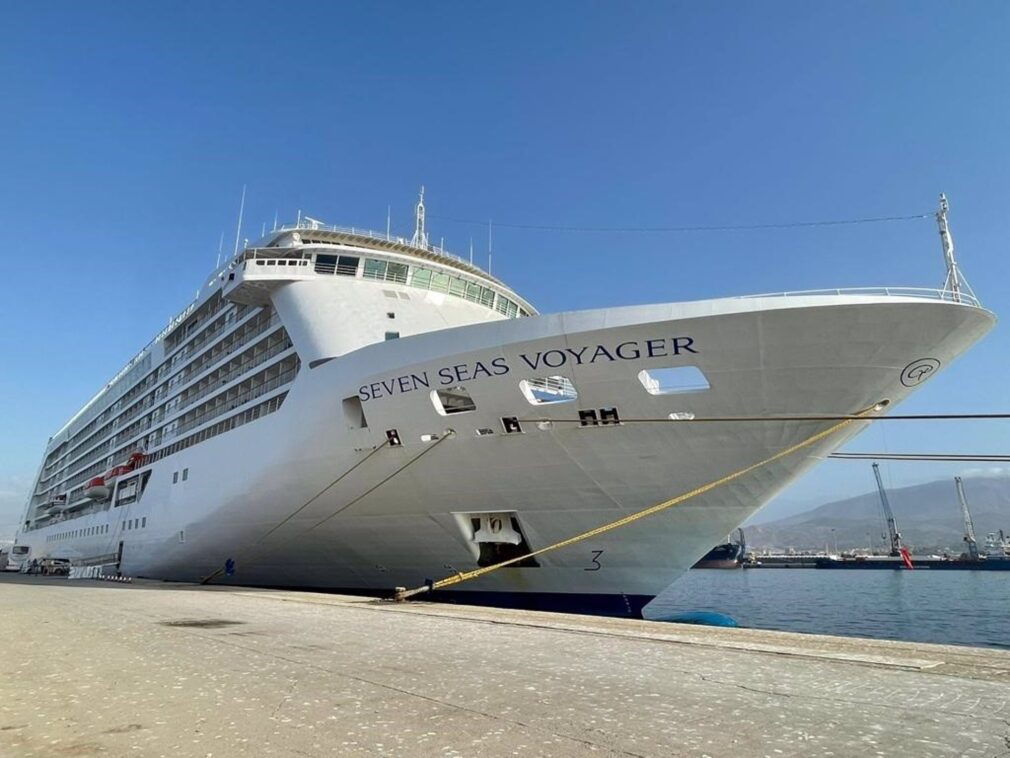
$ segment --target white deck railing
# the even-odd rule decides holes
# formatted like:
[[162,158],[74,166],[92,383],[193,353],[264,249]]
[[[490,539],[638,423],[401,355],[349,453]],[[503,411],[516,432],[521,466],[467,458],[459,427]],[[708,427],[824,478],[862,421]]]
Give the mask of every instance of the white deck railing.
[[790,297],[832,295],[855,295],[878,296],[907,297],[952,302],[981,307],[980,301],[972,295],[963,292],[956,294],[948,290],[925,288],[899,287],[862,287],[860,288],[847,288],[778,292],[739,296],[739,299],[747,299],[773,297]]
[[281,232],[322,231],[356,236],[382,242],[389,242],[413,247],[461,262],[467,263],[462,257],[448,252],[440,246],[431,244],[425,245],[416,245],[410,240],[403,237],[369,229],[322,224],[318,224],[302,222],[298,224],[281,225],[274,231]]

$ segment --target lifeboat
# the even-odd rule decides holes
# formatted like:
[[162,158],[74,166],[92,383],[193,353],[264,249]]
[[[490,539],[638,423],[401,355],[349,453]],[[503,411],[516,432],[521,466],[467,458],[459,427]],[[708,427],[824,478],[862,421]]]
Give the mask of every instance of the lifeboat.
[[108,471],[104,476],[104,484],[109,487],[112,487],[120,477],[132,472],[135,468],[142,464],[144,459],[144,454],[138,451],[131,454],[126,463],[115,466]]
[[110,491],[107,485],[105,477],[99,476],[88,481],[84,488],[84,495],[94,500],[102,500],[108,498]]
[[112,468],[104,475],[104,484],[111,488],[120,477],[132,472],[132,467],[125,465],[120,465]]

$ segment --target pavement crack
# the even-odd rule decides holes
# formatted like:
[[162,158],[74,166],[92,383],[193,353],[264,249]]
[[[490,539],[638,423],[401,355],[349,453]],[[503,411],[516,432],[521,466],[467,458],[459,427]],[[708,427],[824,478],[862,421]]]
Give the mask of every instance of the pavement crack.
[[297,680],[293,680],[289,685],[286,691],[272,711],[269,717],[270,719],[274,719],[282,708],[291,698],[298,684]]

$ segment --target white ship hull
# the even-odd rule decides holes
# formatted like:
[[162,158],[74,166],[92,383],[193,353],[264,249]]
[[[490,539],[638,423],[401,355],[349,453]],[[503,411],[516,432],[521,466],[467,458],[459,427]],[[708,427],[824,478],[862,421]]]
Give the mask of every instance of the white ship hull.
[[[479,551],[467,526],[475,513],[513,513],[534,550],[621,517],[749,466],[832,425],[835,421],[691,422],[632,422],[689,413],[699,418],[854,413],[887,399],[892,409],[926,377],[910,377],[905,369],[923,358],[945,367],[993,326],[993,315],[972,305],[891,295],[833,295],[739,299],[587,311],[463,326],[365,346],[326,362],[326,333],[339,327],[291,288],[274,302],[301,355],[302,366],[280,410],[144,467],[152,473],[140,500],[74,520],[84,536],[66,542],[46,538],[65,523],[21,533],[17,544],[31,546],[31,555],[77,559],[116,554],[123,574],[193,582],[216,573],[214,582],[377,591],[413,585],[477,567]],[[782,489],[866,426],[860,421],[784,459],[652,517],[537,558],[537,567],[509,567],[457,586],[460,593],[500,593],[496,599],[546,599],[588,608],[586,600],[605,599],[634,613]],[[712,385],[704,392],[649,394],[637,377],[643,369],[696,365]],[[574,402],[533,406],[520,391],[520,380],[551,375],[568,377],[579,393]],[[447,416],[437,414],[431,392],[449,385],[466,387],[477,409]],[[624,423],[581,427],[577,411],[615,408]],[[142,518],[145,528],[126,533],[103,525]],[[502,417],[519,418],[523,433],[504,433]],[[220,572],[227,559],[236,561],[233,577]],[[394,428],[402,445],[384,445]]]

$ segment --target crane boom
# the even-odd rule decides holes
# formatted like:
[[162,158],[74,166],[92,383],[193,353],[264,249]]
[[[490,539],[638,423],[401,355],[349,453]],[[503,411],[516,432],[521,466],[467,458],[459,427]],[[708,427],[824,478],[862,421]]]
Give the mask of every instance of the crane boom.
[[901,534],[897,531],[896,524],[882,480],[879,471],[879,464],[875,462],[872,465],[889,534],[890,544],[890,550],[889,554],[896,557],[902,555]]
[[955,483],[964,522],[964,540],[967,546],[967,551],[969,559],[974,560],[980,560],[976,537],[972,520],[968,507],[961,477],[955,477]]

